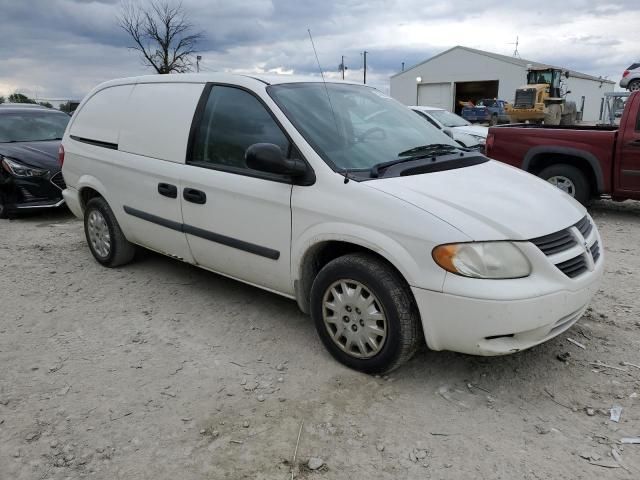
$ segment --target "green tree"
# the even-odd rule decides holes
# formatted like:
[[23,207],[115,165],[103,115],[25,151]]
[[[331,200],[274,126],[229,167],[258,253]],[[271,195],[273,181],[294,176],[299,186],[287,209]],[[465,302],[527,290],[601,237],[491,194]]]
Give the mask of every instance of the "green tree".
[[36,102],[40,105],[49,108],[53,108],[53,106],[50,102],[44,101],[40,102]]
[[36,102],[25,95],[20,93],[16,93],[9,95],[8,100],[9,102],[14,103],[24,103],[35,104]]
[[4,103],[5,101],[5,100],[4,96],[0,96],[0,104]]

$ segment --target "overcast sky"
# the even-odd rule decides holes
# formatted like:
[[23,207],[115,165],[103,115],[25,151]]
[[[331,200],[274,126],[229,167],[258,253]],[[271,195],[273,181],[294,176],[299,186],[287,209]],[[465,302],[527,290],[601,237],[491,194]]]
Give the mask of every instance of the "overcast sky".
[[[346,55],[347,79],[362,80],[362,50],[368,50],[368,81],[387,91],[390,76],[400,70],[402,61],[408,67],[457,44],[509,55],[513,53],[516,36],[520,39],[519,52],[523,58],[562,66],[593,75],[607,76],[617,82],[624,68],[640,58],[640,0],[536,0],[395,0],[184,0],[183,5],[198,30],[202,30],[206,37],[200,44],[203,71],[272,72],[318,73],[307,32],[311,28],[323,69],[336,75],[341,55]],[[127,48],[129,40],[116,23],[120,0],[0,0],[0,96],[18,91],[37,98],[81,98],[96,84],[112,78],[152,73],[151,69],[143,65],[137,53]]]

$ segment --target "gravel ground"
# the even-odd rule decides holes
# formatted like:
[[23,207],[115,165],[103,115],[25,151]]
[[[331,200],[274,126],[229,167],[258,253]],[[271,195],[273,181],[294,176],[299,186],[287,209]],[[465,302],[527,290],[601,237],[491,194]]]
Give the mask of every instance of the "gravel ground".
[[[604,239],[607,265],[604,283],[586,315],[568,332],[538,348],[501,358],[481,358],[423,349],[411,362],[388,377],[376,378],[352,372],[334,361],[323,349],[309,318],[299,312],[294,302],[152,253],[143,252],[135,263],[119,269],[104,269],[93,260],[83,238],[82,224],[64,211],[0,223],[0,479],[84,478],[117,479],[291,479],[292,472],[298,479],[545,479],[640,478],[640,445],[619,445],[621,437],[640,436],[640,369],[620,362],[640,363],[640,202],[619,204],[601,201],[591,209]],[[609,419],[612,405],[623,407],[619,424]],[[604,362],[612,368],[595,366],[591,362]],[[571,337],[586,349],[567,341]],[[291,463],[297,442],[297,460]]]

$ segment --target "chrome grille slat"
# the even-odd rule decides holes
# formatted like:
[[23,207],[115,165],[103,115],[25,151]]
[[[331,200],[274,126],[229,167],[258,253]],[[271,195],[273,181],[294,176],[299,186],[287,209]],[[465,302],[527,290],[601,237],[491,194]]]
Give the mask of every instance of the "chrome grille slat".
[[530,240],[533,243],[547,256],[566,250],[577,244],[575,240],[567,230],[563,230],[558,232],[540,237]]
[[588,269],[586,260],[583,255],[574,258],[556,265],[561,271],[571,278],[573,278],[579,275]]
[[586,216],[574,225],[581,233],[585,239],[588,237],[591,232],[593,228],[593,226],[591,222],[587,216]]
[[52,176],[50,180],[50,182],[60,189],[62,190],[66,189],[66,184],[63,177],[62,172],[58,172],[58,173]]
[[[554,233],[529,240],[535,245],[548,257],[561,252],[565,252],[570,249],[579,244],[576,238],[572,233],[572,229],[575,228],[579,231],[585,241],[589,238],[594,228],[594,226],[587,214],[586,216],[572,226]],[[588,256],[590,254],[595,264],[600,256],[600,247],[597,240],[587,249],[589,250],[567,260],[555,264],[555,266],[570,278],[574,278],[589,270],[589,265]]]

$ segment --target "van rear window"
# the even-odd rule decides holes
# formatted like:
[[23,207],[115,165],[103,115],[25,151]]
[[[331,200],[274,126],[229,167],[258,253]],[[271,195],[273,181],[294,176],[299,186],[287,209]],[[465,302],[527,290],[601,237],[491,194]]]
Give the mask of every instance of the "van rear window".
[[628,67],[627,70],[633,70],[639,67],[640,67],[640,63],[634,63]]

